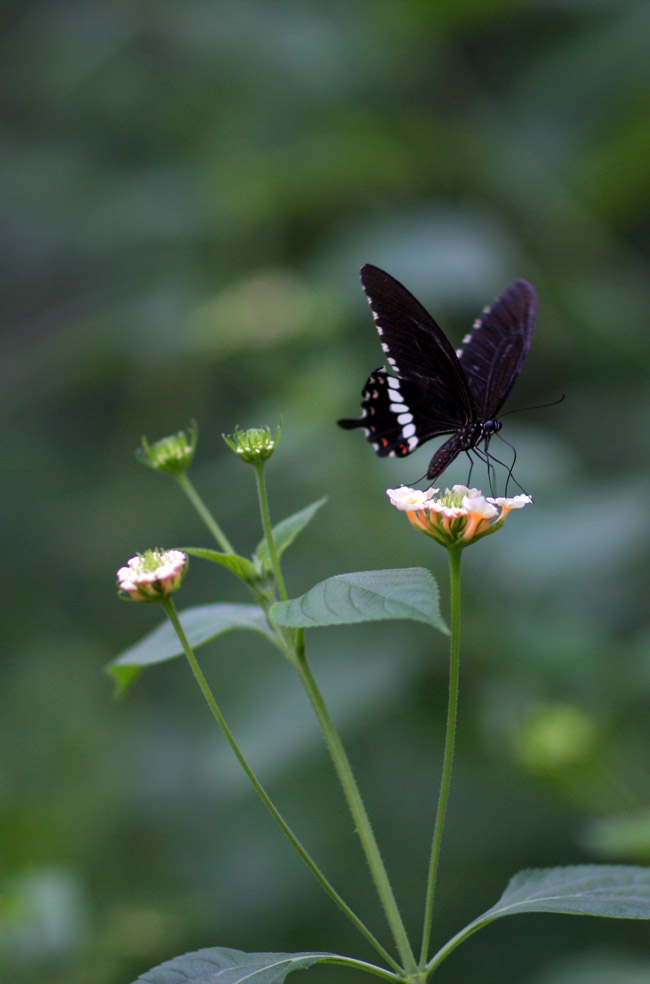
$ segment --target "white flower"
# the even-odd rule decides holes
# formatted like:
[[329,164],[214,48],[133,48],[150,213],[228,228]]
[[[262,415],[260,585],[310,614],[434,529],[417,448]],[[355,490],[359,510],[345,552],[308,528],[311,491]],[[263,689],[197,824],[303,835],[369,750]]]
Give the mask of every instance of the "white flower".
[[509,511],[512,509],[519,509],[533,502],[532,497],[526,494],[520,494],[510,498],[503,497],[493,498],[488,498],[487,501],[501,507],[504,510]]
[[436,498],[437,490],[430,489],[424,492],[406,487],[386,490],[391,502],[396,508],[407,512],[411,524],[447,547],[461,548],[498,530],[511,510],[521,508],[532,501],[531,497],[524,494],[509,498],[486,498],[479,489],[456,485]]
[[[482,494],[478,494],[467,494],[463,496],[462,503],[462,508],[468,512],[478,514],[481,518],[490,520],[496,517],[500,513],[491,500],[486,499]],[[475,489],[470,492],[475,493]]]
[[445,493],[448,497],[454,495],[458,497],[468,497],[473,498],[477,496],[482,496],[482,492],[476,488],[469,488],[463,485],[454,485],[451,490],[447,489],[446,488]]
[[439,491],[436,489],[429,489],[424,491],[403,486],[396,489],[388,489],[386,494],[390,497],[391,504],[400,510],[405,511],[419,510],[425,508],[432,496]]
[[427,503],[427,507],[430,511],[438,513],[448,518],[455,518],[466,514],[464,510],[461,506],[454,506],[446,504],[443,500],[433,500]]
[[187,568],[188,560],[186,553],[176,550],[149,550],[130,559],[125,567],[120,568],[117,572],[118,587],[134,601],[155,601],[174,592],[179,588]]

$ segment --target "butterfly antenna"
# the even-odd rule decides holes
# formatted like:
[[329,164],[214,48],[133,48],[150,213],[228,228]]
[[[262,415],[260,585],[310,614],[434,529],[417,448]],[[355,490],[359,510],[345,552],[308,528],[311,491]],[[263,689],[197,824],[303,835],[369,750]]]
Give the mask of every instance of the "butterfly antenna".
[[527,407],[514,409],[499,415],[502,417],[510,414],[545,408],[557,405],[565,400],[565,394],[563,394],[556,400],[545,404],[529,406]]

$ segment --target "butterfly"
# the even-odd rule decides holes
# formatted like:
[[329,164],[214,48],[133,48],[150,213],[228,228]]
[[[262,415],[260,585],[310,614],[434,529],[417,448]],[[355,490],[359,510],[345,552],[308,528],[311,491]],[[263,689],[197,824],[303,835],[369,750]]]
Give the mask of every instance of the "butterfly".
[[361,418],[339,420],[337,424],[346,429],[361,427],[379,456],[407,456],[432,437],[451,435],[432,457],[426,475],[433,482],[462,451],[471,451],[484,441],[485,452],[491,436],[503,426],[497,416],[519,375],[531,345],[536,315],[536,291],[526,280],[515,280],[490,306],[485,308],[463,340],[462,348],[456,351],[434,319],[407,289],[389,274],[368,263],[361,270],[361,280],[392,375],[383,367],[372,372],[362,392]]

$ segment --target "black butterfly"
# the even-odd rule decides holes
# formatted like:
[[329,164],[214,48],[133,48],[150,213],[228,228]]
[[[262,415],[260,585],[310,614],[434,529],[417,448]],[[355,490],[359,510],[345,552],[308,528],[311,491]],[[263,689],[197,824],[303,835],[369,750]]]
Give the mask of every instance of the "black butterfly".
[[463,340],[463,347],[456,352],[434,319],[406,288],[391,276],[373,265],[367,264],[361,269],[361,279],[389,366],[396,375],[390,376],[384,367],[372,372],[362,393],[362,418],[338,420],[339,425],[345,429],[361,427],[379,456],[406,456],[432,437],[452,434],[432,457],[426,477],[434,481],[461,451],[470,451],[502,428],[497,416],[518,377],[531,345],[536,315],[536,291],[526,280],[515,280],[490,307],[486,307]]

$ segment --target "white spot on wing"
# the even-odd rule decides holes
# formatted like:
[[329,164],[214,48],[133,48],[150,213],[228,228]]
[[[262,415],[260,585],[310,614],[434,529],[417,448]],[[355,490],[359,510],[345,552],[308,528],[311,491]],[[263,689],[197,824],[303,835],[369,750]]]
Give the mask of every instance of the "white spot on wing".
[[418,438],[415,436],[408,438],[408,444],[409,448],[411,451],[415,449],[418,445]]
[[410,412],[406,412],[400,414],[397,418],[398,423],[401,425],[410,424],[413,420],[413,416]]
[[407,439],[411,438],[415,433],[416,429],[415,424],[409,422],[403,429],[402,436]]
[[387,380],[388,386],[394,389],[399,389],[399,380],[394,377],[387,377]]

